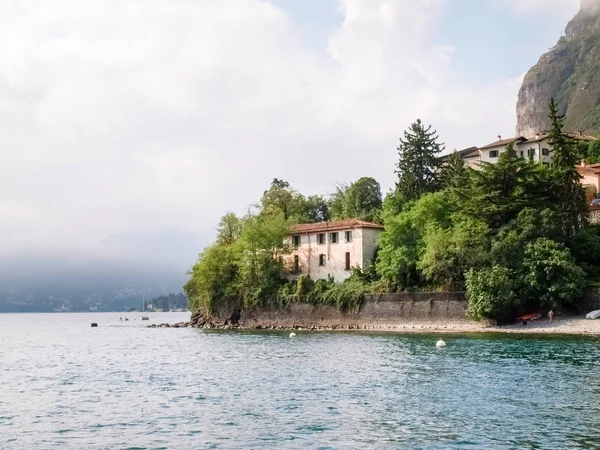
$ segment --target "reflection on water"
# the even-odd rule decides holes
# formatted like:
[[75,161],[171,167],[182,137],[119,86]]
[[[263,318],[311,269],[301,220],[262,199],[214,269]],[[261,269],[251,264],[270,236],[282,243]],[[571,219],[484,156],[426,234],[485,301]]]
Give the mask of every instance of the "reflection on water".
[[[437,336],[417,336],[299,332],[294,340],[285,333],[208,332],[194,329],[146,329],[150,323],[185,321],[190,315],[175,313],[151,314],[151,320],[143,323],[137,313],[128,313],[129,322],[116,320],[125,314],[90,314],[0,315],[0,448],[278,448],[598,448],[600,441],[600,339],[498,336],[447,336],[448,348],[436,349]],[[99,328],[90,328],[90,322],[98,322]]]

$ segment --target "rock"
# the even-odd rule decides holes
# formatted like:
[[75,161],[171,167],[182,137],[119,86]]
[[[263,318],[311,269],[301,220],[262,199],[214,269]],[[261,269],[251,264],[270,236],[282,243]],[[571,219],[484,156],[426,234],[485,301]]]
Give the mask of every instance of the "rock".
[[566,114],[565,131],[576,133],[580,131],[591,134],[600,130],[600,78],[596,74],[596,68],[600,60],[600,2],[596,0],[582,0],[581,9],[565,28],[565,36],[561,38],[556,46],[542,56],[526,75],[519,93],[517,105],[517,122],[516,135],[530,138],[543,131],[549,129],[548,106],[552,96],[558,101],[559,113]]
[[256,327],[255,325],[255,329],[260,330],[262,329],[262,326],[261,325],[257,325]]

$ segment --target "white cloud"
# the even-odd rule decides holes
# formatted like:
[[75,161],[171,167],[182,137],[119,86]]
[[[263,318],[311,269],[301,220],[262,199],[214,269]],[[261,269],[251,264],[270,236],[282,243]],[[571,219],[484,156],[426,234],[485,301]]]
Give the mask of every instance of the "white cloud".
[[529,14],[534,13],[538,14],[543,13],[551,13],[570,18],[578,11],[581,0],[502,0],[498,0],[503,4],[508,6],[520,13],[525,13]]
[[435,125],[450,149],[485,143],[499,133],[510,133],[514,127],[514,108],[519,80],[501,80],[483,88],[469,88],[452,71],[452,48],[432,40],[432,33],[441,17],[445,0],[340,0],[344,21],[331,35],[326,53],[306,48],[285,13],[264,0],[146,0],[81,2],[77,0],[15,2],[0,0],[0,56],[0,126],[2,167],[0,174],[0,232],[4,237],[3,253],[35,248],[105,251],[111,236],[119,236],[119,247],[131,232],[161,236],[166,229],[209,236],[221,214],[230,209],[240,212],[260,195],[273,177],[285,178],[305,193],[330,192],[335,181],[350,181],[364,175],[376,176],[384,186],[392,186],[398,136],[417,116]]

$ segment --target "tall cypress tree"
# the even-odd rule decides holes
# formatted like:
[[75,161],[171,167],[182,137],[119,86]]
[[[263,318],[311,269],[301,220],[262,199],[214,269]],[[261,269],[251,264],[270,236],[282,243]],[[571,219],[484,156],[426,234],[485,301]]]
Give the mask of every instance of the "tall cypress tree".
[[552,170],[554,189],[557,200],[559,212],[563,218],[563,228],[566,236],[571,236],[585,225],[587,209],[584,190],[580,183],[581,177],[576,168],[578,161],[578,155],[575,141],[563,131],[564,125],[564,115],[560,115],[554,97],[550,103],[550,113],[551,127],[549,135],[549,143],[552,148],[553,163]]
[[400,138],[400,144],[398,148],[399,158],[396,172],[399,178],[396,184],[396,192],[403,201],[416,200],[424,194],[437,190],[439,186],[437,175],[439,167],[438,155],[444,148],[443,144],[438,142],[439,137],[436,131],[432,129],[431,125],[425,127],[419,119],[404,132],[404,138]]
[[443,188],[461,188],[465,187],[468,181],[468,172],[464,160],[456,150],[455,150],[448,158],[445,164],[442,165],[439,174],[439,180]]

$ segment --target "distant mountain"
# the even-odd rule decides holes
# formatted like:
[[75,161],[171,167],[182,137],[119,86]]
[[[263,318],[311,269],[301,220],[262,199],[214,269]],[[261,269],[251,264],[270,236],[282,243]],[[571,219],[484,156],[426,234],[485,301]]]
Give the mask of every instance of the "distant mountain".
[[566,114],[566,129],[573,132],[582,131],[588,134],[600,134],[600,0],[582,0],[580,12],[567,24],[565,34],[554,48],[542,56],[538,62],[526,75],[518,96],[517,111],[518,122],[516,132],[518,136],[532,137],[539,132],[549,128],[548,107],[551,97],[555,98],[562,113]]
[[146,301],[164,295],[181,292],[186,279],[185,269],[168,266],[144,266],[138,262],[108,261],[95,260],[76,263],[60,260],[50,260],[39,257],[0,261],[0,312],[41,312],[64,311],[80,312],[91,311],[122,311],[132,308],[140,308],[145,283]]

